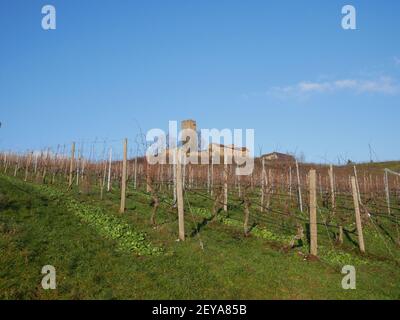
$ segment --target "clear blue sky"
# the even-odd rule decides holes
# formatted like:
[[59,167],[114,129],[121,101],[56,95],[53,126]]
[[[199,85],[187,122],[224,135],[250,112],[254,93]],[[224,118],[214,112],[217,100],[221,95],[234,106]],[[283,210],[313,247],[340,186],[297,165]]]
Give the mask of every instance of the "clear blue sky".
[[[256,154],[261,146],[264,153],[274,150],[304,153],[308,161],[337,161],[338,157],[360,161],[370,160],[368,144],[372,146],[375,160],[400,159],[400,0],[328,1],[207,0],[131,1],[48,0],[44,1],[2,0],[0,4],[0,122],[0,150],[16,150],[37,149],[77,140],[133,138],[138,132],[137,121],[145,131],[151,128],[167,128],[169,120],[196,119],[200,128],[255,128]],[[41,7],[46,4],[55,5],[57,12],[57,30],[45,31],[41,28]],[[350,3],[357,8],[357,31],[341,29],[341,7]]]

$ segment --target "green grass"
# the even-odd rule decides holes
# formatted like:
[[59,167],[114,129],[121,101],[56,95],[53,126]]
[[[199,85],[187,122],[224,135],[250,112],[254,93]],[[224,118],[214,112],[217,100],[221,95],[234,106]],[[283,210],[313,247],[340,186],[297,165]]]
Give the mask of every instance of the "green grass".
[[[0,299],[400,299],[399,248],[371,228],[365,231],[367,254],[361,257],[354,243],[355,235],[340,248],[332,248],[324,228],[319,228],[321,259],[317,261],[307,259],[305,254],[307,247],[289,250],[284,243],[286,238],[276,230],[272,229],[265,236],[256,231],[244,238],[240,223],[224,223],[224,219],[216,219],[205,224],[204,210],[196,209],[186,213],[186,242],[177,242],[177,214],[164,202],[158,212],[156,227],[150,224],[150,198],[142,192],[133,191],[129,188],[126,213],[119,215],[119,189],[107,194],[101,202],[97,188],[82,194],[76,189],[67,192],[64,185],[44,186],[23,182],[18,179],[0,176]],[[354,263],[357,271],[357,290],[345,290],[341,288],[341,265],[348,262]],[[57,290],[43,290],[41,286],[41,268],[48,264],[55,266],[57,273]],[[192,194],[189,199],[192,208],[211,208],[211,202]],[[128,231],[132,232],[135,245],[121,248]],[[233,207],[228,218],[240,222],[241,209]],[[115,236],[106,225],[123,226],[122,236]],[[162,248],[155,256],[139,248]],[[260,223],[255,230],[267,228],[267,224]]]
[[384,162],[369,162],[357,164],[357,167],[363,169],[369,169],[369,170],[373,169],[380,170],[380,172],[383,172],[383,169],[387,168],[398,172],[400,171],[400,161],[388,161]]

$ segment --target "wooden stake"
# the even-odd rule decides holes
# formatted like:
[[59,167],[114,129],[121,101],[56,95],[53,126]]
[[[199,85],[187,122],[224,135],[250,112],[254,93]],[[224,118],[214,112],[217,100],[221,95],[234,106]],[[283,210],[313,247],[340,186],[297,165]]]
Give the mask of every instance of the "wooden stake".
[[289,170],[289,198],[291,201],[292,195],[292,168],[290,165]]
[[103,198],[104,189],[105,185],[106,179],[107,166],[107,162],[105,161],[104,165],[103,176],[101,186],[101,192],[100,197],[102,201]]
[[331,202],[333,214],[335,213],[335,206],[336,208],[335,199],[335,195],[334,182],[334,178],[333,167],[331,163],[329,171],[330,186],[331,196]]
[[16,167],[15,165],[14,173],[14,177],[18,176],[17,175],[18,169],[19,171],[20,163],[20,157],[17,156]]
[[211,187],[210,195],[213,196],[214,182],[214,167],[213,156],[211,156],[211,170],[210,175],[211,173],[210,189]]
[[3,158],[3,162],[4,168],[6,165],[7,157],[7,153],[5,152],[4,151]]
[[313,169],[309,171],[309,175],[310,201],[310,254],[316,256],[318,252],[317,247],[317,205],[316,200],[317,202],[316,189],[316,171]]
[[210,191],[210,181],[211,177],[210,164],[210,157],[209,157],[207,165],[207,192],[209,195]]
[[150,173],[151,168],[150,165],[146,159],[146,192],[151,192],[151,171]]
[[224,165],[224,170],[223,174],[224,180],[224,203],[223,208],[224,212],[227,212],[228,208],[228,166],[226,162]]
[[112,157],[112,148],[110,148],[109,153],[109,158],[108,173],[107,188],[107,192],[109,192],[111,188],[111,173]]
[[[239,198],[242,196],[241,183],[241,176],[239,175],[237,175],[238,190],[238,194]],[[239,167],[237,164],[237,168]]]
[[356,166],[354,164],[353,168],[354,170],[354,174],[356,181],[357,193],[358,195],[359,203],[362,204],[361,196],[360,194],[360,190],[358,178]]
[[39,155],[37,152],[35,156],[34,167],[34,174],[38,173],[37,172],[38,160]]
[[265,162],[265,158],[262,158],[262,167],[261,184],[261,209],[260,207],[261,212],[264,212],[264,206],[265,192],[267,176],[266,177]]
[[173,201],[174,207],[176,207],[177,201],[177,175],[176,177],[177,171],[177,150],[174,150],[173,153],[173,190]]
[[390,195],[388,179],[388,172],[386,169],[384,172],[384,182],[386,198],[388,213],[390,215],[391,215],[390,204]]
[[181,241],[185,241],[184,210],[183,192],[182,179],[182,157],[181,150],[177,150],[176,159],[177,160],[176,167],[176,185],[178,212],[178,220],[179,234],[179,238]]
[[339,226],[339,236],[338,238],[339,244],[343,244],[343,227],[341,226]]
[[49,161],[49,156],[50,152],[49,147],[46,152],[46,156],[45,158],[43,171],[42,178],[42,182],[45,183],[46,179],[47,169]]
[[82,145],[80,149],[78,149],[78,156],[76,168],[76,184],[79,188],[79,178],[80,170],[82,159],[81,160],[82,154],[81,155],[82,151]]
[[8,173],[7,172],[8,162],[7,156],[7,153],[5,153],[4,156],[4,174]]
[[137,157],[136,155],[134,162],[134,188],[136,191],[137,187]]
[[122,173],[121,184],[121,194],[120,213],[126,212],[125,211],[126,191],[126,186],[127,162],[127,139],[124,140],[123,155]]
[[25,171],[25,176],[24,181],[27,181],[28,177],[30,164],[32,157],[32,152],[30,152],[27,160]]
[[55,182],[55,177],[57,169],[57,162],[59,151],[59,144],[57,147],[57,151],[55,155],[54,156],[53,166],[52,171],[52,179],[51,183],[54,184]]
[[69,185],[68,183],[69,189],[72,186],[73,178],[74,160],[75,154],[75,142],[72,142],[71,153],[70,163],[69,178]]
[[36,179],[38,182],[40,178],[40,165],[43,165],[43,151],[41,151],[40,154],[40,158],[38,158],[37,164]]
[[359,244],[360,251],[365,254],[365,249],[364,242],[362,226],[360,213],[359,204],[359,198],[357,189],[356,180],[354,176],[351,177],[351,182],[353,197],[354,206],[355,210],[356,225],[357,229]]
[[298,162],[296,159],[296,169],[297,177],[298,191],[298,195],[300,211],[303,212],[303,205],[302,200],[301,187],[300,180],[299,169]]

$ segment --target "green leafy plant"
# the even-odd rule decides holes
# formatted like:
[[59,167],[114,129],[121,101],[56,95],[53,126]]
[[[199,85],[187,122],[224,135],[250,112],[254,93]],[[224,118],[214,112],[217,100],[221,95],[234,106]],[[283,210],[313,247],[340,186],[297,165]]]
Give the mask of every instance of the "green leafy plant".
[[149,241],[146,241],[146,234],[135,230],[128,224],[117,217],[106,213],[97,207],[81,203],[69,197],[67,194],[44,185],[34,185],[34,187],[40,189],[40,190],[56,200],[62,201],[69,211],[70,211],[76,215],[83,221],[96,229],[98,233],[105,237],[116,241],[120,249],[124,251],[132,251],[139,255],[157,255],[163,252],[163,249],[158,247],[153,247]]

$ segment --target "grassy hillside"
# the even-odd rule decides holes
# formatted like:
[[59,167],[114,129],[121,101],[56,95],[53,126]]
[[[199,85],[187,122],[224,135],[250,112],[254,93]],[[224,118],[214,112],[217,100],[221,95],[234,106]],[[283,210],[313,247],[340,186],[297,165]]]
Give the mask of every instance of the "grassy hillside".
[[364,168],[372,170],[374,169],[378,171],[378,170],[382,170],[382,171],[386,168],[390,169],[397,172],[400,172],[400,161],[388,161],[384,162],[369,162],[357,164],[357,167]]
[[[212,208],[203,197],[192,195],[191,206],[186,215],[187,242],[177,242],[177,219],[175,211],[164,203],[157,214],[157,226],[150,225],[150,198],[142,192],[129,191],[126,214],[118,214],[118,190],[106,194],[106,198],[100,202],[98,192],[81,193],[76,190],[66,191],[64,187],[36,185],[0,175],[0,299],[214,299],[400,299],[399,249],[387,239],[383,239],[377,233],[366,231],[367,256],[361,256],[353,243],[354,235],[350,235],[342,250],[329,251],[325,231],[321,228],[321,260],[309,259],[304,248],[289,250],[285,244],[285,236],[274,238],[274,233],[261,235],[254,233],[244,238],[241,227],[227,219],[210,221],[207,217],[207,211],[199,208]],[[343,290],[341,286],[341,268],[346,262],[355,265],[357,272],[357,290]],[[57,290],[46,290],[41,289],[41,267],[48,264],[55,266],[57,273]],[[239,214],[232,207],[232,215]]]

